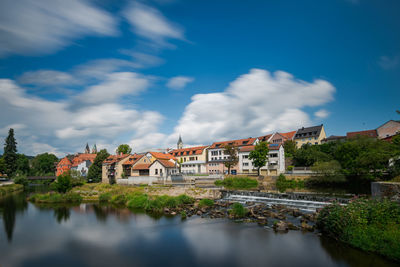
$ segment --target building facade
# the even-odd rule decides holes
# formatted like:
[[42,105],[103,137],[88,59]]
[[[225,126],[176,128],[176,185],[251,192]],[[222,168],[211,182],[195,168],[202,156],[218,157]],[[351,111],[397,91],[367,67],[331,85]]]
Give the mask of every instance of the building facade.
[[169,154],[176,158],[177,162],[181,165],[181,172],[185,174],[192,174],[207,173],[206,169],[207,155],[207,146],[196,146],[198,147],[183,148],[170,151]]
[[116,183],[116,180],[122,178],[124,171],[124,169],[123,164],[129,159],[129,155],[123,154],[119,155],[111,155],[103,162],[102,167],[102,182],[105,183]]
[[179,169],[178,165],[175,161],[171,159],[169,160],[161,159],[157,159],[149,166],[150,176],[155,177],[164,178],[167,180],[171,180],[171,175],[175,175],[179,173]]
[[295,134],[293,139],[296,143],[297,148],[301,148],[304,144],[310,144],[312,145],[321,144],[322,140],[326,138],[326,133],[323,124],[319,125],[320,126],[305,127],[298,129]]
[[377,130],[377,134],[379,139],[383,139],[388,137],[393,136],[399,133],[400,133],[400,121],[391,120],[380,126],[375,130]]

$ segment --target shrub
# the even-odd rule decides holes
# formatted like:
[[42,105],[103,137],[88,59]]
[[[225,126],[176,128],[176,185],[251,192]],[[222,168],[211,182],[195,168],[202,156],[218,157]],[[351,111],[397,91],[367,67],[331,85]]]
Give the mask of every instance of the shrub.
[[68,192],[70,193],[66,193],[63,197],[65,201],[65,202],[74,203],[78,203],[82,202],[83,197],[78,194],[79,193]]
[[186,219],[187,217],[187,215],[185,211],[182,211],[180,215],[181,215],[181,219]]
[[137,194],[131,197],[130,197],[127,203],[127,205],[129,208],[146,209],[148,208],[149,204],[149,199],[147,195],[145,194]]
[[72,183],[72,179],[69,173],[67,172],[65,172],[57,177],[57,180],[51,184],[51,188],[54,190],[55,190],[60,193],[65,193],[70,190],[73,186]]
[[191,197],[184,194],[177,196],[178,203],[181,205],[184,204],[193,204],[195,200]]
[[219,186],[223,186],[230,189],[247,189],[256,188],[258,185],[258,181],[254,179],[250,178],[246,176],[238,176],[234,177],[230,176],[228,176],[223,180],[219,180],[215,181],[215,185]]
[[25,186],[23,187],[27,187],[29,184],[29,182],[26,176],[27,175],[19,175],[21,176],[17,176],[13,179],[15,184],[19,184]]
[[342,206],[336,203],[323,208],[319,214],[317,220],[317,227],[330,236],[340,240],[358,248],[371,252],[376,252],[392,259],[400,261],[400,207],[397,203],[386,200],[382,201],[360,199],[352,202],[346,206]]
[[124,194],[120,194],[112,196],[110,201],[112,204],[119,205],[124,205],[126,202],[126,198]]
[[288,171],[293,171],[294,167],[295,166],[289,165],[287,168]]
[[232,210],[231,208],[230,213],[231,214],[236,218],[241,218],[245,217],[248,212],[248,211],[242,204],[238,203],[234,203],[232,206]]
[[276,181],[276,188],[277,188],[279,192],[284,192],[288,189],[304,188],[304,181],[302,180],[288,180],[284,174],[280,174]]
[[111,195],[112,197],[111,193],[107,192],[105,193],[103,193],[99,195],[99,201],[102,202],[109,202],[111,199]]
[[204,198],[206,199],[202,199],[200,200],[198,205],[200,208],[205,207],[209,207],[214,205],[214,201],[210,199]]

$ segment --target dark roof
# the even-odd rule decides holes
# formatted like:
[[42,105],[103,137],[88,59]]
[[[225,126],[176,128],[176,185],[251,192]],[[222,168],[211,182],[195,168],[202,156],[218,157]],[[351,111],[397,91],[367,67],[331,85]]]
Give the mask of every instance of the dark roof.
[[294,139],[306,138],[307,137],[318,137],[320,134],[322,130],[323,124],[321,124],[321,125],[309,127],[305,127],[298,129],[294,137]]

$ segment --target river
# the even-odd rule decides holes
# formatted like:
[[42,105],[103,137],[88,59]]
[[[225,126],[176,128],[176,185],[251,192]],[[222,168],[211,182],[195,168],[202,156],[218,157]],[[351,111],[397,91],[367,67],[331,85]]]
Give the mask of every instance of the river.
[[19,194],[0,200],[0,238],[0,266],[117,266],[194,266],[306,266],[397,266],[396,264],[376,255],[365,253],[314,233],[303,233],[299,231],[291,231],[285,234],[280,234],[252,223],[237,223],[223,219],[208,219],[195,216],[183,221],[178,217],[156,217],[122,208],[92,204],[82,204],[78,206],[37,206],[26,202],[24,194]]

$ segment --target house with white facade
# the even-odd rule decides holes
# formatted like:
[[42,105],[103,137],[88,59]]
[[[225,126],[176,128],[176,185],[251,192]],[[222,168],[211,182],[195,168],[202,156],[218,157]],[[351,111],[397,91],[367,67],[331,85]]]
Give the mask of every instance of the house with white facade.
[[171,180],[171,175],[177,175],[179,172],[179,168],[178,163],[171,159],[170,160],[162,159],[156,159],[149,167],[150,176],[155,177],[164,178],[167,180]]
[[[268,144],[269,150],[267,164],[260,169],[260,175],[270,175],[274,176],[285,172],[285,159],[284,148],[282,144]],[[252,165],[252,162],[249,157],[250,152],[254,150],[254,144],[249,146],[244,146],[239,148],[239,161],[238,166],[239,164],[239,172],[246,174],[258,174],[257,168]]]
[[206,168],[207,154],[207,150],[208,146],[195,146],[197,147],[182,148],[176,149],[169,152],[169,154],[176,158],[181,167],[181,173],[186,174],[202,174],[207,173]]

